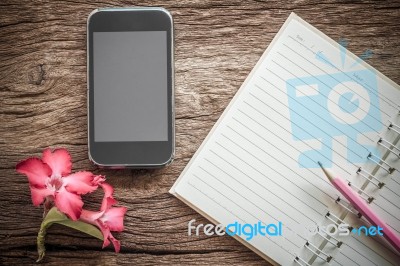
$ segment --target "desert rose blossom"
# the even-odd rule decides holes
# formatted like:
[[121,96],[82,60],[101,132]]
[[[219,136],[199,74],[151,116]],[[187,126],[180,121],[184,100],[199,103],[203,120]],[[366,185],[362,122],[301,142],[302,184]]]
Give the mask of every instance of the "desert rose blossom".
[[95,225],[101,230],[104,240],[103,244],[103,248],[109,245],[111,240],[112,244],[113,243],[115,251],[118,252],[120,251],[120,241],[114,238],[110,231],[122,232],[124,228],[123,221],[124,216],[127,210],[127,207],[111,207],[118,202],[112,197],[113,191],[113,187],[105,182],[100,184],[104,191],[104,195],[101,206],[100,211],[91,211],[83,209],[79,220]]
[[86,171],[82,171],[71,174],[72,163],[70,155],[66,149],[55,149],[53,152],[49,149],[45,149],[41,158],[30,158],[17,164],[16,169],[19,173],[24,174],[28,177],[31,193],[32,201],[35,206],[39,206],[46,198],[46,202],[54,202],[55,206],[62,212],[69,216],[72,220],[76,220],[80,217],[82,210],[83,202],[80,195],[92,192],[97,189],[99,183],[104,182],[104,177],[94,175],[90,172]]

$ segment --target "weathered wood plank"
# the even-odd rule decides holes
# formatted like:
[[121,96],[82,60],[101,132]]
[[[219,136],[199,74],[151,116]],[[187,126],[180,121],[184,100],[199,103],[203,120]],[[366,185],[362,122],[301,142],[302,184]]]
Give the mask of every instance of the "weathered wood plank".
[[[59,266],[61,261],[67,261],[71,265],[83,266],[90,265],[166,265],[206,265],[213,261],[217,261],[219,265],[228,265],[237,264],[239,258],[243,264],[251,266],[254,265],[266,265],[254,256],[251,251],[237,252],[217,252],[219,251],[192,253],[188,254],[184,252],[175,254],[167,253],[168,254],[153,252],[155,253],[144,253],[140,252],[130,253],[122,253],[117,255],[113,255],[105,252],[93,251],[88,250],[80,252],[80,257],[76,256],[77,250],[75,249],[63,250],[62,247],[53,247],[58,251],[48,251],[48,255],[45,264]],[[4,265],[13,265],[17,259],[22,264],[30,264],[36,260],[36,252],[29,250],[13,250],[6,255],[0,258],[0,262]]]
[[[187,222],[194,218],[201,222],[207,221],[167,192],[197,148],[292,10],[334,39],[347,38],[350,42],[349,49],[359,55],[368,48],[374,51],[374,57],[367,61],[395,81],[400,83],[400,23],[400,1],[323,1],[250,1],[104,1],[96,4],[89,1],[7,1],[0,2],[0,213],[0,264],[33,264],[36,257],[35,238],[40,222],[41,210],[32,207],[26,179],[13,171],[16,163],[28,156],[37,155],[47,146],[68,148],[73,156],[75,169],[88,169],[107,175],[108,180],[116,187],[116,194],[122,205],[128,206],[125,231],[117,236],[123,243],[121,254],[115,255],[110,247],[101,252],[101,242],[57,225],[49,230],[47,263],[57,265],[66,261],[76,265],[99,264],[243,264],[256,265],[265,263],[262,259],[229,237],[187,237]],[[96,7],[134,5],[163,6],[171,11],[175,20],[176,42],[176,122],[177,158],[171,166],[160,170],[97,170],[87,160],[86,87],[86,16]],[[87,197],[87,208],[98,206],[100,195]]]

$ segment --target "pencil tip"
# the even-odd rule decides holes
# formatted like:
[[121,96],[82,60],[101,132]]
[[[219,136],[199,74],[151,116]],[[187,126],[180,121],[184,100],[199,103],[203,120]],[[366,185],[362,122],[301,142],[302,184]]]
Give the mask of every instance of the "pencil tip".
[[329,180],[331,181],[333,180],[333,176],[332,172],[331,172],[327,169],[325,169],[320,161],[318,161],[318,163],[320,166],[322,170]]

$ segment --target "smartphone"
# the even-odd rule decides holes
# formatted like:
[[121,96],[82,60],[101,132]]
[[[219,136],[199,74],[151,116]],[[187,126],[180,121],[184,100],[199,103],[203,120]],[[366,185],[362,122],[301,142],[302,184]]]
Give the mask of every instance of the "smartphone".
[[165,166],[172,162],[175,148],[174,119],[174,100],[173,21],[169,12],[162,8],[107,8],[94,10],[88,17],[87,26],[88,123],[88,147],[90,160],[101,167],[120,168],[155,168]]

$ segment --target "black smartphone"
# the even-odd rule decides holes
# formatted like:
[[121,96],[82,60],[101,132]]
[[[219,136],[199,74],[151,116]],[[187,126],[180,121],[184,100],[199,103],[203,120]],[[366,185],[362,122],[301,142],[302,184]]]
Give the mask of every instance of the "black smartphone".
[[134,168],[153,168],[165,166],[172,162],[175,148],[174,119],[174,100],[173,21],[169,12],[162,8],[108,8],[95,10],[88,16],[87,27],[88,115],[88,134],[89,156],[91,161],[102,167],[119,168],[129,167]]

